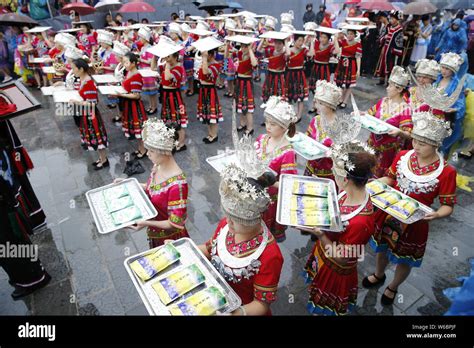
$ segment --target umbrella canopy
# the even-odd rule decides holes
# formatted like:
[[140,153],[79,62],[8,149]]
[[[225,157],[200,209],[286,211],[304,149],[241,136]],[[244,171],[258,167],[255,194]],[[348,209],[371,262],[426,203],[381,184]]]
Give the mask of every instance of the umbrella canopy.
[[345,1],[345,4],[349,5],[353,5],[358,4],[362,1],[360,0],[349,0]]
[[208,0],[201,3],[201,4],[198,8],[201,10],[213,10],[224,9],[229,8],[229,7],[228,3],[224,0]]
[[398,1],[396,2],[391,2],[391,3],[394,7],[396,10],[403,11],[404,9],[407,5],[407,4],[403,2]]
[[38,22],[27,16],[15,13],[8,13],[4,14],[0,14],[0,25],[10,26],[19,26],[23,25],[32,26],[38,25]]
[[413,2],[406,5],[403,11],[405,13],[403,14],[412,15],[422,15],[430,13],[433,13],[437,11],[437,7],[431,3],[430,2],[420,1],[416,1],[418,2]]
[[155,12],[156,10],[153,6],[145,2],[141,1],[133,1],[123,5],[118,11],[118,12],[125,13],[138,13],[151,12]]
[[113,12],[119,10],[123,5],[120,1],[116,0],[102,0],[99,2],[94,6],[97,11],[102,12],[109,12],[109,11]]
[[472,0],[459,0],[453,4],[445,6],[444,9],[460,10],[462,9],[466,10],[467,9],[474,9],[474,1]]
[[73,2],[75,3],[70,3],[66,5],[61,9],[60,13],[68,15],[72,11],[73,11],[81,16],[83,16],[91,14],[95,12],[96,10],[95,8],[82,2]]
[[390,11],[395,9],[395,7],[390,3],[386,1],[382,1],[378,0],[380,1],[366,1],[362,2],[359,4],[361,8],[362,9],[374,11],[376,10],[383,11]]
[[241,9],[243,8],[241,4],[237,2],[228,2],[228,4],[229,8],[234,9]]

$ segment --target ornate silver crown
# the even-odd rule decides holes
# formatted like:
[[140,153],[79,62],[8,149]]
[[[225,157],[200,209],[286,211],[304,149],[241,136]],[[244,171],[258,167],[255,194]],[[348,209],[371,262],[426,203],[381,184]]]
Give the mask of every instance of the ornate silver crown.
[[449,69],[455,73],[459,70],[460,66],[463,64],[464,60],[461,56],[453,52],[447,52],[449,53],[445,53],[441,54],[440,65]]
[[266,191],[258,189],[248,181],[248,173],[243,169],[234,164],[229,164],[221,173],[221,182],[219,187],[219,191],[221,198],[221,202],[224,212],[239,223],[244,225],[251,226],[259,223],[261,219],[261,215],[267,208],[270,202],[270,198]]
[[452,133],[449,122],[444,121],[440,119],[435,116],[430,112],[415,112],[412,116],[414,126],[412,131],[411,136],[416,139],[434,146],[440,146],[445,138],[451,135]]
[[265,16],[265,26],[268,27],[275,29],[278,22],[278,21],[275,17],[271,16],[267,16],[266,18]]
[[149,147],[153,149],[159,150],[171,153],[173,149],[177,144],[175,140],[175,131],[173,128],[169,128],[164,124],[162,120],[158,119],[148,119],[144,124],[142,132],[142,138],[144,142],[145,146]]
[[293,106],[286,102],[280,97],[276,96],[271,96],[265,105],[264,116],[269,117],[279,125],[285,129],[289,127],[291,123],[295,123],[297,121],[297,117],[295,112]]
[[421,59],[416,63],[415,68],[416,73],[414,73],[418,76],[423,76],[431,78],[431,79],[435,80],[437,79],[440,72],[440,67],[438,63],[434,60],[426,59]]
[[449,96],[441,91],[436,87],[432,85],[423,86],[418,83],[416,79],[413,75],[410,70],[408,70],[410,74],[412,79],[415,83],[417,87],[417,91],[419,94],[421,99],[433,109],[437,109],[444,112],[448,110],[457,100],[462,91],[466,77],[466,75],[463,76],[456,89],[453,93]]
[[410,76],[409,74],[403,67],[399,66],[394,66],[390,76],[389,81],[399,86],[404,88],[408,87],[410,80]]
[[280,17],[282,26],[284,24],[289,24],[291,25],[294,18],[293,14],[289,13],[281,13]]
[[318,80],[316,84],[315,98],[322,103],[333,109],[336,109],[338,105],[342,95],[342,89],[338,87],[334,84],[326,81],[327,80]]

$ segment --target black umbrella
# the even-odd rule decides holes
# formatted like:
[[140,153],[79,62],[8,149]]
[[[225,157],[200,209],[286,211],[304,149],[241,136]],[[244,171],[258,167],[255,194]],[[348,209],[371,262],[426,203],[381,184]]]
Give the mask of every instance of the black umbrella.
[[7,13],[5,14],[1,14],[0,17],[0,25],[9,26],[20,26],[24,25],[29,26],[34,26],[39,24],[38,22],[27,16],[15,13]]
[[228,3],[224,0],[206,0],[208,1],[204,1],[198,8],[201,10],[207,10],[205,11],[212,10],[216,10],[229,8],[229,7]]

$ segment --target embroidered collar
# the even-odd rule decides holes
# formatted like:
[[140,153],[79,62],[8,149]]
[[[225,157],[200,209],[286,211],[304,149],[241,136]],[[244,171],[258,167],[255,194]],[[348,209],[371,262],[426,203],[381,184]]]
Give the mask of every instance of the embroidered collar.
[[[269,154],[268,155],[267,150],[268,142],[270,138],[268,135],[265,135],[263,140],[262,141],[262,155],[261,153],[262,159],[266,159],[266,158]],[[280,155],[284,154],[285,152],[291,150],[293,145],[289,144],[288,145],[281,147],[280,146],[277,150],[273,151],[274,157],[275,158]]]
[[186,180],[186,176],[182,173],[174,176],[160,183],[156,184],[154,181],[154,174],[153,172],[149,187],[151,191],[159,191],[168,186],[178,181],[185,180]]

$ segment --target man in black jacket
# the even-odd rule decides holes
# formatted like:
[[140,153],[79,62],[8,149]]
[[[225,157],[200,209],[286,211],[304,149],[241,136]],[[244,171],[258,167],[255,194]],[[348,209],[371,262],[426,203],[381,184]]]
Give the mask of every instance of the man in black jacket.
[[306,7],[306,11],[303,17],[303,23],[311,22],[315,22],[316,20],[316,15],[313,11],[313,7],[312,4],[307,4]]
[[321,24],[324,19],[326,10],[326,6],[320,4],[319,11],[316,15],[316,22],[319,26]]

